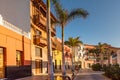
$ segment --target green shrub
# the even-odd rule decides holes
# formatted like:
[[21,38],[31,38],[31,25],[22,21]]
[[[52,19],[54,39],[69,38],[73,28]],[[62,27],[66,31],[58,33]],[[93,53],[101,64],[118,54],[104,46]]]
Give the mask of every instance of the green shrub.
[[97,64],[93,64],[92,66],[92,70],[96,71],[100,71],[102,68],[102,67],[98,62]]
[[105,74],[105,75],[113,80],[120,80],[120,69],[119,65],[115,65],[111,66],[106,66],[105,70],[104,68]]

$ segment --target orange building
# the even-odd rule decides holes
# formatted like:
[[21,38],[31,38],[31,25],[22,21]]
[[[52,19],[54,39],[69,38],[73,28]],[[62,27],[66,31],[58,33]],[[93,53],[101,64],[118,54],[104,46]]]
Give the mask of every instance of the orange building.
[[[47,37],[46,24],[47,20],[46,17],[46,7],[45,3],[41,0],[31,0],[30,3],[30,9],[31,25],[31,47],[32,63],[32,71],[33,75],[38,75],[42,74],[47,73],[48,69],[48,62],[47,47]],[[51,34],[52,46],[52,50],[55,50],[56,46],[54,39],[54,36],[56,36],[56,30],[54,25],[51,25]],[[51,22],[56,20],[56,19],[51,12]]]
[[15,26],[4,20],[3,19],[1,15],[0,16],[0,78],[7,78],[11,80],[15,80],[13,79],[22,77],[29,76],[31,75],[31,57],[30,53],[31,54],[30,48],[31,43],[29,35],[29,33],[27,33]]

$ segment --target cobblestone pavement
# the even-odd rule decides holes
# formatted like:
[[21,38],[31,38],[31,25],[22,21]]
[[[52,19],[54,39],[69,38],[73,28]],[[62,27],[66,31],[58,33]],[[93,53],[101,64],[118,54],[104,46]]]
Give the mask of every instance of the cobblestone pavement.
[[110,80],[110,79],[102,75],[104,73],[99,71],[85,70],[80,70],[79,72],[74,79],[75,80]]

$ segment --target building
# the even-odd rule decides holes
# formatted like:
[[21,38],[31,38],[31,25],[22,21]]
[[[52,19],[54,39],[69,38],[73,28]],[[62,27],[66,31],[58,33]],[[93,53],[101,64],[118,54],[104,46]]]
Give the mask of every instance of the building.
[[61,40],[59,38],[55,38],[56,46],[56,50],[53,51],[53,59],[54,67],[54,71],[55,73],[60,72],[61,72],[62,66],[62,47]]
[[117,62],[120,66],[120,48],[117,52]]
[[[38,75],[43,74],[48,72],[48,63],[47,48],[47,38],[46,23],[47,19],[46,18],[46,7],[45,3],[41,0],[31,0],[30,3],[30,16],[31,20],[30,18],[31,26],[31,51],[32,55],[31,53],[32,57],[32,71],[33,75]],[[56,49],[56,45],[54,39],[54,38],[56,35],[56,30],[54,25],[51,25],[51,33],[52,47],[52,51]],[[56,21],[56,19],[51,12],[51,22]]]
[[94,53],[88,53],[87,55],[87,50],[92,49],[96,48],[95,47],[95,45],[90,45],[86,44],[84,45],[85,47],[85,52],[86,50],[85,54],[86,52],[85,64],[85,68],[90,69],[92,65],[96,63],[96,55],[95,57]]
[[71,48],[66,45],[64,45],[64,49],[65,61],[66,70],[69,70],[67,71],[71,70],[72,64],[72,57]]
[[[54,67],[54,71],[55,73],[63,71],[61,70],[62,68],[62,46],[61,39],[57,38],[55,38],[56,48],[57,49],[53,51],[53,57]],[[71,57],[71,50],[68,46],[64,45],[64,51],[65,59],[65,63],[66,71],[71,70],[71,64],[72,66]]]
[[112,53],[110,57],[110,64],[115,65],[115,64],[119,64],[120,66],[120,48],[112,47],[111,47],[113,52]]
[[0,78],[7,78],[11,80],[13,80],[17,78],[28,76],[32,75],[31,74],[31,54],[30,47],[31,43],[30,38],[30,34],[26,32],[25,32],[17,27],[8,22],[2,19],[4,18],[0,15]]
[[31,74],[31,54],[30,47],[31,49],[30,32],[30,1],[28,0],[0,0],[0,14],[2,15],[3,19],[0,16],[0,64],[0,78],[5,78],[5,77],[10,79],[11,80],[15,80],[13,79],[23,77],[27,76],[30,76]]
[[78,66],[78,63],[82,69],[87,69],[91,68],[91,67],[95,62],[95,57],[94,56],[90,54],[88,56],[88,49],[92,49],[95,48],[94,45],[82,44],[81,44],[75,48],[75,62]]

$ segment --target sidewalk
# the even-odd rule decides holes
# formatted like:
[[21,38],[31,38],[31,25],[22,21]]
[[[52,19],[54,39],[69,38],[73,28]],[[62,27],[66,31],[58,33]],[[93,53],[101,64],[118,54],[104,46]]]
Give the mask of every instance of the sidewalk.
[[[43,75],[38,75],[26,77],[17,79],[15,80],[47,80],[48,74],[41,74]],[[55,78],[58,76],[62,76],[62,74],[60,73],[56,73],[54,74]],[[65,74],[71,78],[72,74],[68,73],[70,74]]]
[[[48,76],[48,74],[43,74],[39,75],[36,75],[22,78],[16,79],[17,80],[47,80]],[[69,76],[72,80],[72,72],[71,71],[67,71],[66,74],[66,76]],[[62,76],[62,73],[60,72],[56,73],[54,73],[55,78],[55,80],[57,76]],[[75,71],[74,74],[75,74],[74,79],[76,76],[76,75],[81,71]]]

